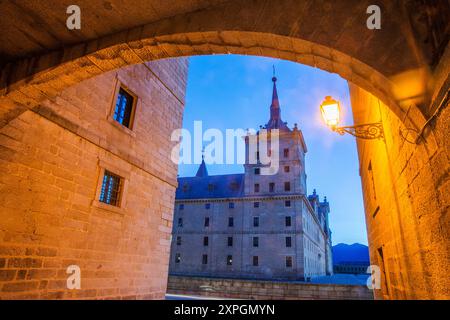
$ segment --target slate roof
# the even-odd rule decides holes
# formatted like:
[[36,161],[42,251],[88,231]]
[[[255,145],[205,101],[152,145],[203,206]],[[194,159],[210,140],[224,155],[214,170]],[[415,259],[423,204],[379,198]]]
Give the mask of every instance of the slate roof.
[[176,200],[185,199],[193,199],[216,198],[232,198],[243,197],[244,193],[244,174],[231,174],[227,175],[218,175],[202,177],[184,177],[178,178],[178,187],[176,191]]

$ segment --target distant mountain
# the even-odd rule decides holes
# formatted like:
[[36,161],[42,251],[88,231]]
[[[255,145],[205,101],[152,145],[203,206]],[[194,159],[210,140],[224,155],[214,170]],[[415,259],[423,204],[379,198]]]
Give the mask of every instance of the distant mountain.
[[350,245],[348,244],[340,243],[332,247],[333,260],[333,264],[337,264],[343,262],[369,262],[369,253],[368,246],[362,244],[356,243]]

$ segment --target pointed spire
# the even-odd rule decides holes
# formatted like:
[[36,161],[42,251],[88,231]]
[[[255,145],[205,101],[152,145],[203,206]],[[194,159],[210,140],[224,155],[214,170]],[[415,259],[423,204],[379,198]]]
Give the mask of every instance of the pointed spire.
[[268,130],[269,129],[276,129],[289,130],[289,129],[286,124],[281,119],[281,111],[277,90],[276,84],[277,78],[275,75],[275,66],[273,66],[273,78],[272,76],[273,86],[272,101],[270,107],[270,119],[266,126]]
[[196,174],[196,177],[206,177],[208,176],[208,172],[206,166],[206,164],[204,160],[204,147],[202,150],[202,161],[200,166]]

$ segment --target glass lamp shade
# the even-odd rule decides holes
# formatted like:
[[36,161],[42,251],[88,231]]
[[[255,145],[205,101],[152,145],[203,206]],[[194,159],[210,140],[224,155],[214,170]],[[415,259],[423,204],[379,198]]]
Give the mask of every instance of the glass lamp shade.
[[323,102],[320,107],[323,118],[328,127],[335,127],[339,124],[340,118],[340,105],[338,101],[334,100],[331,96],[327,96]]

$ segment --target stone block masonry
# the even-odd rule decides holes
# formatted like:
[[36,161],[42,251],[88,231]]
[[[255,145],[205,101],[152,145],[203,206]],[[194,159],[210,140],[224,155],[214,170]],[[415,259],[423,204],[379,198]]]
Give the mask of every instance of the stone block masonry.
[[303,283],[299,282],[271,281],[232,279],[207,278],[203,277],[188,277],[174,276],[170,275],[168,282],[168,293],[173,294],[179,294],[194,295],[224,298],[251,299],[264,300],[325,300],[373,300],[373,292],[365,286]]
[[[166,290],[170,237],[177,168],[170,159],[170,153],[163,151],[171,149],[170,135],[172,130],[181,126],[187,71],[187,59],[174,59],[135,65],[104,74],[68,88],[53,99],[44,102],[32,111],[26,111],[0,130],[0,299],[163,299]],[[101,171],[105,168],[119,173],[126,178],[122,208],[112,208],[98,204],[97,197]],[[123,85],[137,97],[133,128],[129,130],[114,123],[109,117],[115,104],[115,92],[118,85]],[[81,289],[67,290],[68,265],[79,265],[81,272]]]

